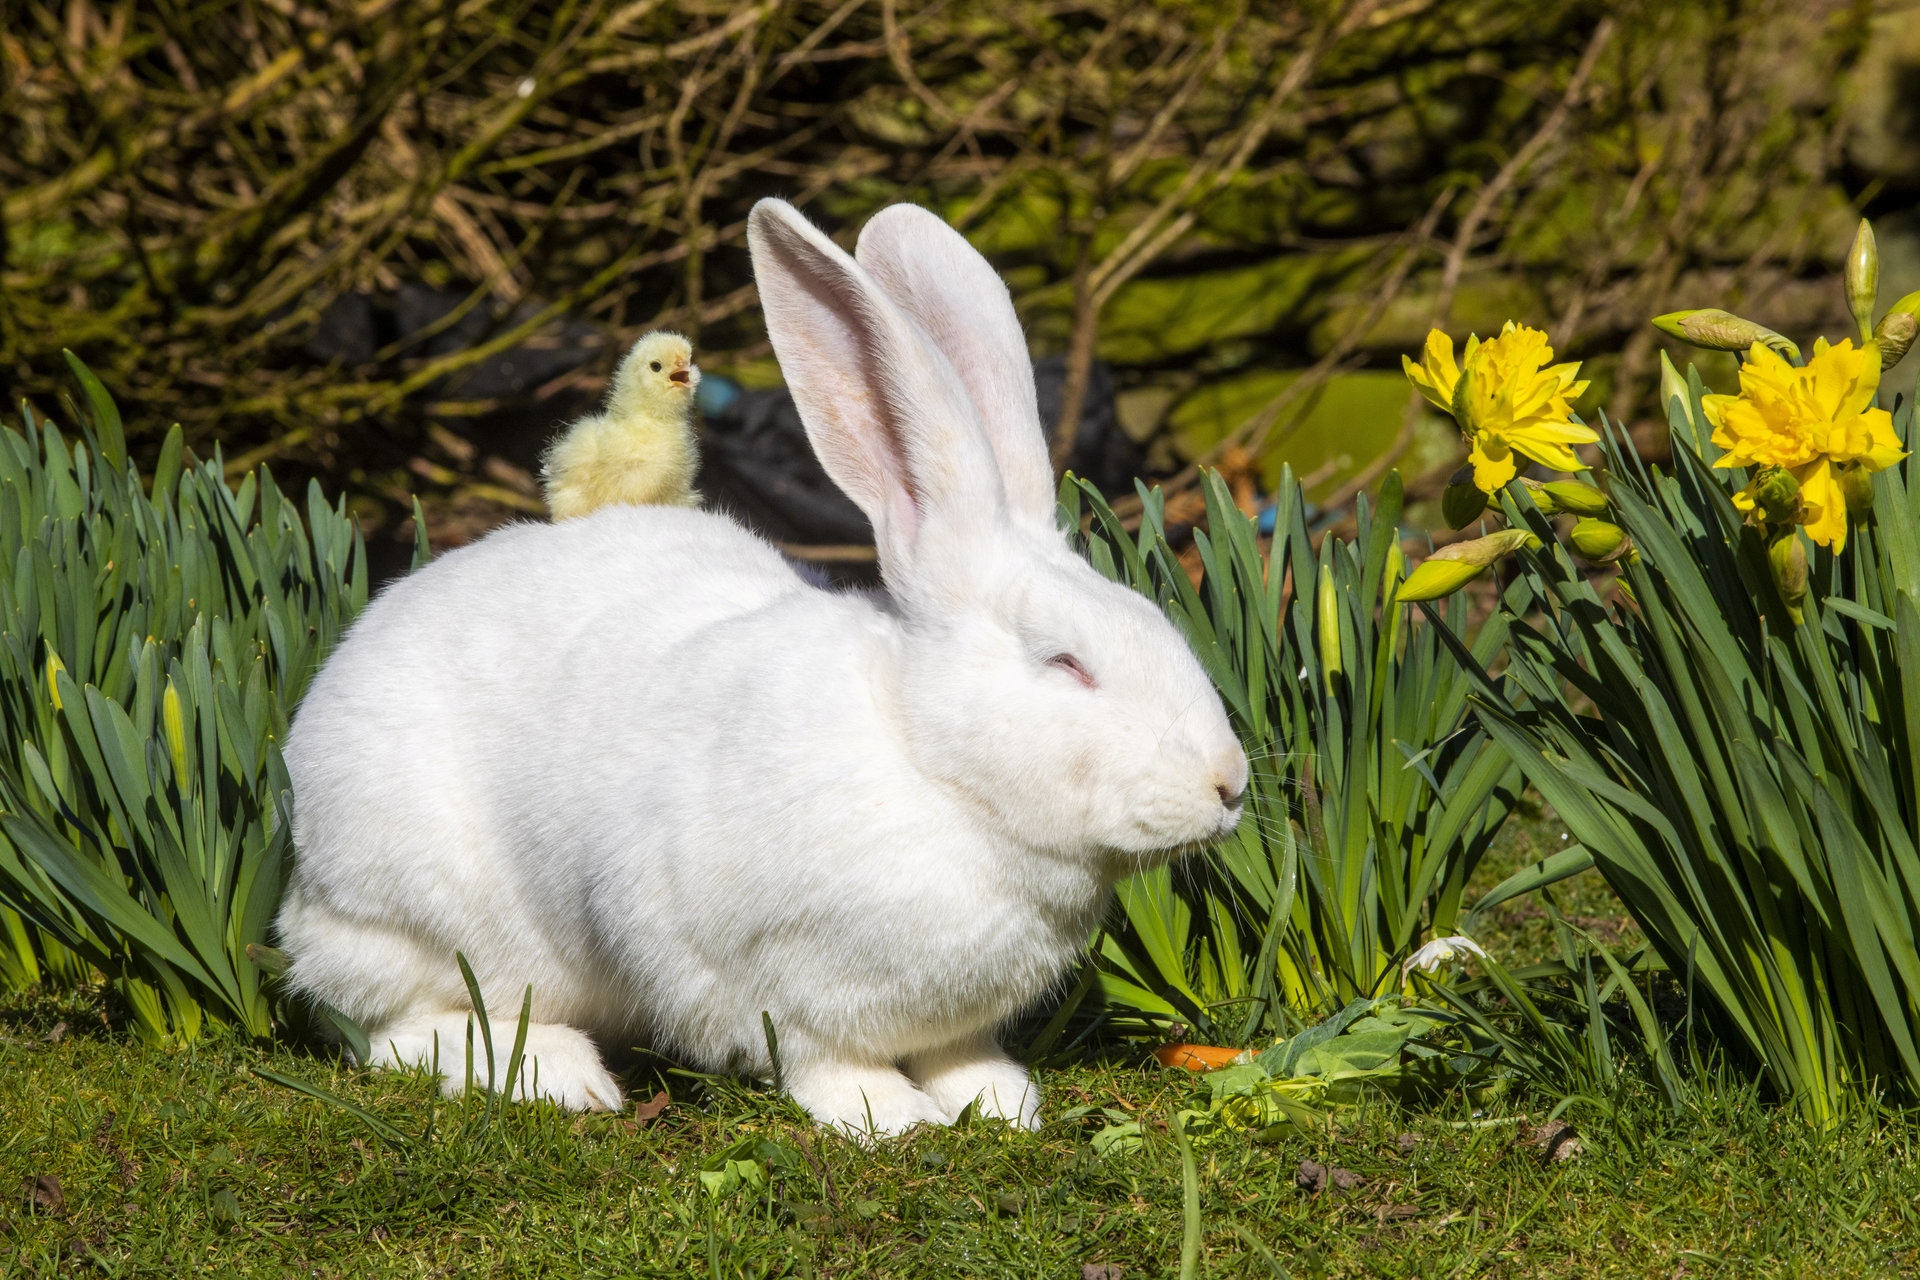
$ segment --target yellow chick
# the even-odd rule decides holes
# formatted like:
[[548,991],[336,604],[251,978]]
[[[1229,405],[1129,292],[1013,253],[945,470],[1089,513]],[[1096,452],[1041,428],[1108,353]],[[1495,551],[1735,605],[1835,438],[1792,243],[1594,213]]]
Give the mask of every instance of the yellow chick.
[[548,509],[554,520],[573,518],[611,504],[696,506],[701,497],[691,486],[699,467],[691,412],[700,377],[688,340],[675,332],[657,331],[642,336],[619,365],[602,412],[574,422],[548,449],[543,460],[542,476]]

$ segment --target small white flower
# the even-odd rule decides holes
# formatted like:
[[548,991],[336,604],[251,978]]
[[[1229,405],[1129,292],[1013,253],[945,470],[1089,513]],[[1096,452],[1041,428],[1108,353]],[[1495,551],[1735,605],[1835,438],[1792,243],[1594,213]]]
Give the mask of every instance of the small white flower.
[[1456,935],[1433,939],[1414,952],[1403,964],[1403,980],[1416,968],[1424,972],[1434,972],[1441,964],[1463,958],[1470,953],[1486,959],[1486,953],[1480,945],[1464,935]]
[[536,89],[536,83],[533,78],[529,77],[522,80],[516,88],[517,96],[523,99],[530,97]]

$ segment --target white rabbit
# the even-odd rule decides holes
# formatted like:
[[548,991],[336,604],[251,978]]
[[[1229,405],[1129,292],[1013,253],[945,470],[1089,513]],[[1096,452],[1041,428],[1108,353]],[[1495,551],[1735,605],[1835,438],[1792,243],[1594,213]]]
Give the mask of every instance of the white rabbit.
[[786,1087],[820,1121],[865,1134],[951,1121],[969,1104],[1028,1128],[1038,1123],[1038,1086],[997,1044],[995,1027],[1056,983],[1079,959],[1119,877],[1227,835],[1239,821],[1247,766],[1218,697],[1180,635],[1150,602],[1085,565],[1061,536],[1028,355],[1005,285],[963,238],[920,207],[891,206],[866,225],[855,262],[784,201],[764,200],[750,214],[749,242],[770,335],[818,456],[873,522],[886,592],[833,592],[805,580],[772,547],[721,515],[684,508],[612,506],[573,521],[504,528],[392,585],[369,606],[313,683],[288,739],[298,856],[279,924],[295,988],[328,1001],[367,1027],[378,1064],[438,1062],[449,1092],[462,1087],[469,1002],[453,953],[469,956],[498,1030],[533,986],[527,1090],[571,1108],[617,1108],[621,1098],[592,1041],[650,1044],[702,1069],[771,1074],[762,1011],[775,1025]]

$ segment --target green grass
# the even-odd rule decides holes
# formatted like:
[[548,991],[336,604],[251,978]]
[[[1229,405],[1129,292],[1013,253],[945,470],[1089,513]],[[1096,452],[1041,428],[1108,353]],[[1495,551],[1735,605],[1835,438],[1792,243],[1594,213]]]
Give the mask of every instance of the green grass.
[[[634,1065],[626,1078],[632,1096],[668,1089],[674,1104],[656,1121],[565,1115],[544,1104],[507,1107],[485,1123],[482,1104],[444,1104],[423,1077],[352,1071],[300,1047],[259,1047],[222,1032],[184,1050],[145,1045],[105,1018],[102,990],[14,996],[0,1010],[0,1275],[519,1276],[1078,1276],[1086,1263],[1120,1263],[1130,1280],[1177,1275],[1185,1220],[1180,1155],[1164,1131],[1137,1153],[1095,1158],[1086,1141],[1102,1119],[1056,1121],[1032,1136],[987,1124],[919,1134],[869,1150],[819,1132],[770,1093]],[[1464,1099],[1443,1099],[1414,1111],[1386,1100],[1338,1112],[1332,1131],[1298,1131],[1268,1146],[1235,1135],[1196,1141],[1202,1276],[1895,1275],[1920,1267],[1920,1116],[1856,1113],[1825,1134],[1733,1083],[1695,1081],[1690,1107],[1677,1119],[1647,1090],[1630,1096],[1615,1124],[1593,1123],[1576,1158],[1556,1164],[1526,1140],[1553,1100],[1513,1095],[1488,1108],[1478,1128]],[[1050,1117],[1083,1105],[1162,1117],[1203,1091],[1198,1079],[1165,1071],[1122,1047],[1042,1073]],[[712,1200],[698,1178],[702,1162],[747,1135],[771,1138],[794,1156],[766,1191]],[[1544,919],[1510,907],[1490,913],[1476,935],[1503,958],[1524,963],[1551,948]],[[436,1134],[402,1153],[344,1111],[260,1079],[256,1066],[298,1076],[339,1093],[410,1135]],[[1559,841],[1552,814],[1513,823],[1476,878],[1488,886]],[[1563,914],[1604,921],[1623,914],[1595,876],[1555,886]],[[1309,1194],[1295,1184],[1302,1159],[1353,1169],[1367,1180],[1353,1192]],[[57,1176],[65,1203],[59,1213],[27,1208],[22,1181]]]
[[[1495,906],[1478,918],[1462,917],[1467,933],[1487,946],[1496,959],[1510,967],[1552,957],[1555,952],[1551,922],[1543,897],[1568,921],[1623,955],[1644,945],[1644,935],[1597,870],[1590,869],[1549,887],[1542,893],[1529,894]],[[1469,902],[1513,873],[1568,846],[1572,838],[1556,814],[1529,795],[1521,810],[1509,819],[1477,868],[1467,898]]]

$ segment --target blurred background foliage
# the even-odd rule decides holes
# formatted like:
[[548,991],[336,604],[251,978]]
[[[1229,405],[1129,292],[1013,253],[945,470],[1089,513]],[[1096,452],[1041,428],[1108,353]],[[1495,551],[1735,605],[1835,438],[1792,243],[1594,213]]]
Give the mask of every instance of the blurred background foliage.
[[1417,501],[1455,461],[1453,433],[1410,401],[1397,361],[1434,324],[1486,333],[1511,316],[1540,324],[1595,380],[1583,410],[1652,418],[1658,344],[1644,317],[1707,298],[1787,332],[1840,321],[1836,250],[1859,211],[1875,213],[1890,287],[1919,275],[1920,25],[1903,6],[1819,0],[1281,0],[1257,6],[1225,0],[762,0],[758,3],[448,0],[8,0],[0,6],[0,380],[9,396],[51,403],[71,346],[125,404],[133,454],[151,458],[172,421],[203,456],[218,442],[235,477],[268,460],[289,483],[320,477],[363,521],[377,574],[410,559],[412,494],[422,492],[435,538],[457,543],[539,504],[531,473],[553,428],[590,405],[623,346],[649,326],[693,334],[703,367],[750,389],[778,383],[748,271],[743,218],[758,197],[792,198],[847,243],[870,212],[902,198],[930,204],[965,230],[1007,275],[1039,357],[1052,357],[1056,457],[1081,459],[1092,441],[1118,469],[1168,479],[1170,523],[1200,461],[1227,462],[1270,491],[1286,463],[1325,508],[1397,464]]

